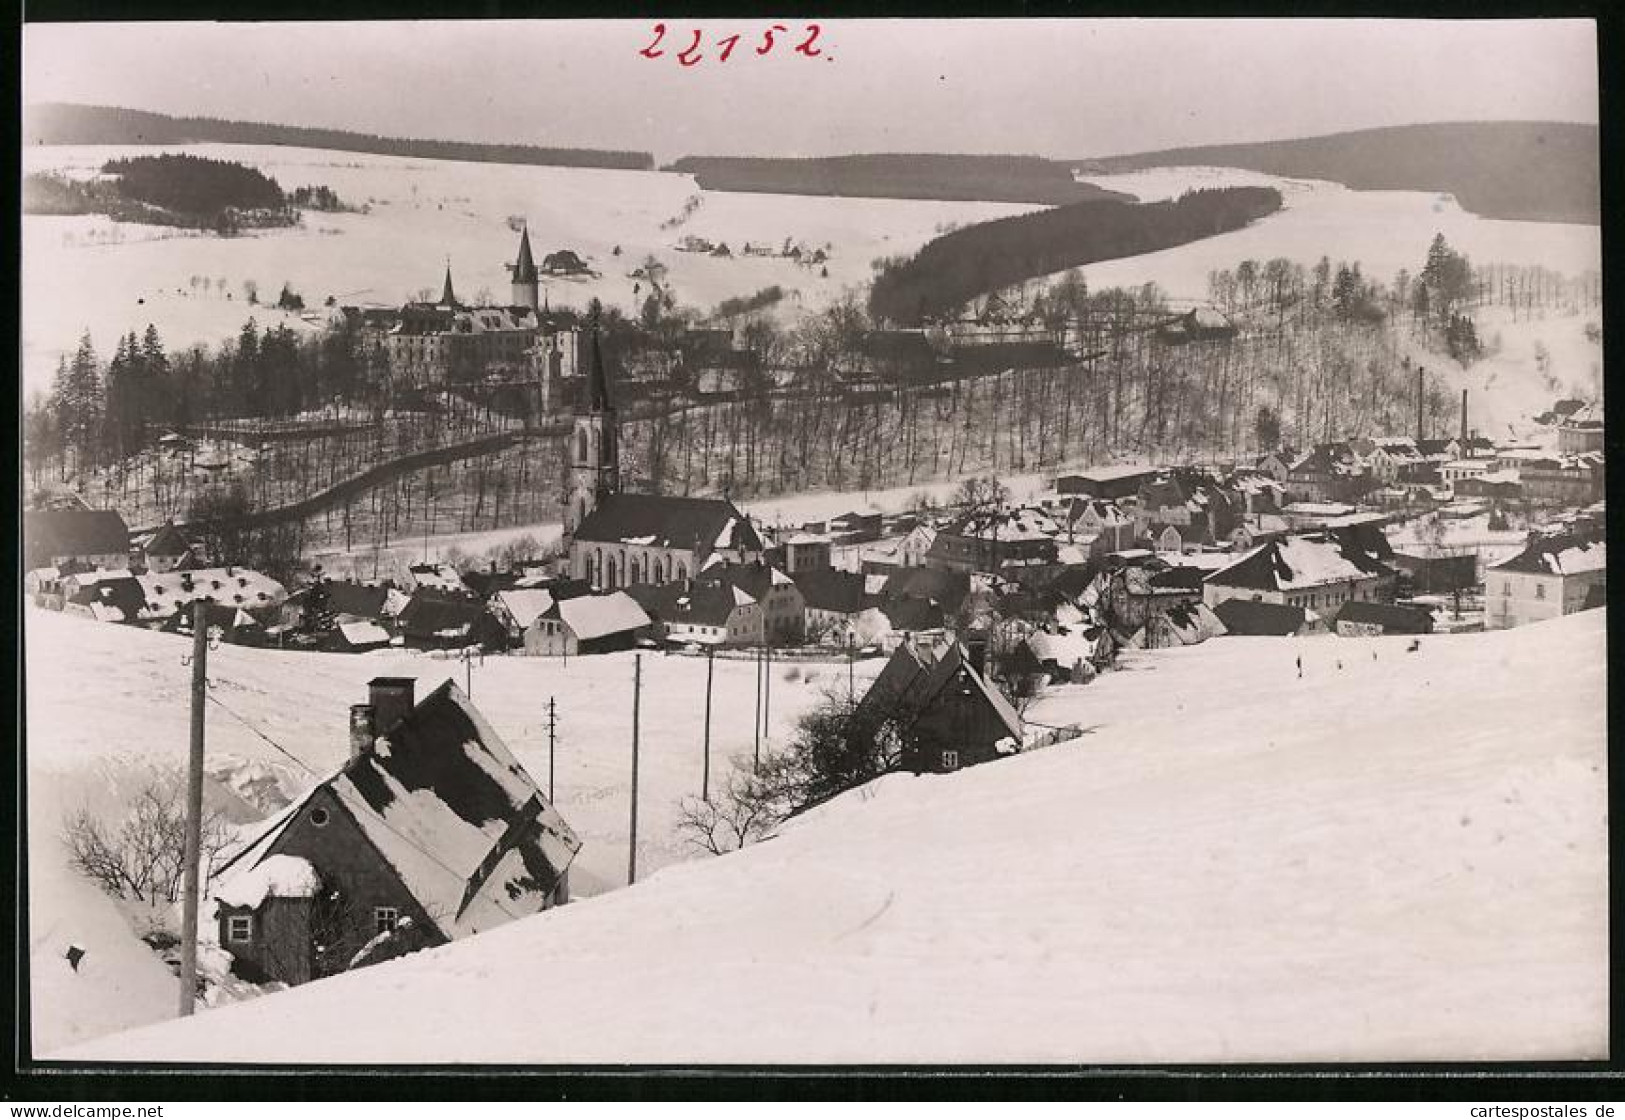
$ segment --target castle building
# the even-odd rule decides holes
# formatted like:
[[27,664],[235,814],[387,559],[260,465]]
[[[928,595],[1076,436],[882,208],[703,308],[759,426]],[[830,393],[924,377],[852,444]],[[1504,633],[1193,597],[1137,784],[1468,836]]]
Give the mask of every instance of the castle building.
[[548,310],[541,301],[538,271],[531,252],[527,229],[522,234],[517,261],[512,267],[511,301],[507,304],[468,306],[457,299],[448,263],[440,298],[434,302],[412,301],[397,309],[345,308],[344,313],[359,330],[363,352],[375,370],[385,370],[398,387],[420,387],[491,379],[538,384],[540,408],[545,414],[560,397],[560,383],[578,376],[580,335],[574,314]]
[[569,474],[564,522],[570,575],[606,590],[641,584],[662,584],[695,578],[705,567],[718,563],[745,563],[762,559],[764,545],[753,524],[727,499],[678,497],[623,492],[620,469],[618,413],[611,400],[595,317],[589,330],[589,381],[574,423],[569,450]]

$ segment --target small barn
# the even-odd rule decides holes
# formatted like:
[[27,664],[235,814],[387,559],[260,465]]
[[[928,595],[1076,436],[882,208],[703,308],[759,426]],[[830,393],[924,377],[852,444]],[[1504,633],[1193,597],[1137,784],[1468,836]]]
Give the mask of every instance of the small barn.
[[1299,634],[1305,629],[1306,613],[1302,607],[1244,599],[1228,599],[1212,609],[1214,614],[1231,636],[1287,636]]
[[1357,637],[1391,635],[1417,635],[1433,633],[1434,618],[1431,611],[1419,606],[1358,601],[1344,602],[1333,619],[1332,630],[1341,637]]
[[957,641],[939,647],[907,642],[898,648],[859,705],[860,718],[893,721],[905,742],[903,765],[916,773],[931,772],[945,773],[1019,752],[1025,739],[1021,717],[985,674],[984,646],[978,645],[973,653]]
[[640,639],[649,637],[654,622],[635,598],[622,590],[606,594],[575,597],[559,601],[535,619],[525,633],[525,652],[530,655],[550,656],[575,656],[610,652],[634,648]]

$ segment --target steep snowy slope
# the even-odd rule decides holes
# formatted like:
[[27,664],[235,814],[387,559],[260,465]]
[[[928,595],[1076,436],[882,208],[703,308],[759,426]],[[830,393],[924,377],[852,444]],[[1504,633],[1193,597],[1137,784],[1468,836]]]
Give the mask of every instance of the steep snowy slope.
[[[185,766],[188,738],[189,643],[185,639],[31,609],[25,614],[30,936],[34,960],[34,1036],[37,1053],[174,1013],[174,980],[103,895],[69,868],[60,837],[63,815],[82,806],[111,817],[151,773]],[[338,765],[345,756],[347,707],[366,698],[366,681],[378,675],[414,675],[420,698],[449,676],[466,682],[462,664],[400,653],[360,656],[287,653],[227,646],[210,654],[211,694],[293,755],[291,760],[219,706],[208,707],[209,801],[240,822],[251,798],[265,814],[275,808],[275,787],[292,797]],[[626,882],[633,665],[631,653],[585,658],[490,658],[472,671],[473,700],[545,789],[549,764],[544,706],[555,696],[560,717],[555,759],[557,804],[586,843],[571,876],[575,893],[591,894]],[[642,873],[694,856],[672,833],[679,798],[701,791],[705,666],[703,658],[644,656],[639,863]],[[749,660],[716,660],[711,774],[718,780],[731,757],[751,755],[755,667]],[[846,666],[797,667],[795,680],[775,664],[770,694],[773,737],[788,735],[796,717],[831,687],[846,688]],[[60,959],[71,941],[90,951],[76,975]],[[879,667],[872,662],[855,666],[858,689]]]
[[198,1017],[109,1037],[70,1052],[74,1059],[302,1062],[615,1062],[1172,1061],[1583,1058],[1606,1053],[1605,612],[1595,611],[1518,631],[1427,639],[1411,654],[1404,640],[1220,639],[1192,649],[1140,653],[1090,687],[1059,690],[1028,714],[1048,722],[1079,720],[1090,730],[1078,741],[945,777],[894,776],[809,814],[775,839],[723,859],[668,868],[637,887],[529,919],[455,945]]

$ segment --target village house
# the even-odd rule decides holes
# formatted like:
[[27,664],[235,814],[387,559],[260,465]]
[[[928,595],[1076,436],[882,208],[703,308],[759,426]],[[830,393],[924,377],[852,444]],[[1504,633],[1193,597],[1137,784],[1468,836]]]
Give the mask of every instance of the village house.
[[137,622],[145,606],[145,597],[140,582],[126,569],[110,572],[102,568],[90,572],[68,574],[56,587],[59,608],[65,613],[83,616],[104,622]]
[[147,571],[161,574],[194,564],[194,556],[190,544],[171,521],[167,521],[140,543],[136,551],[141,564]]
[[229,566],[224,568],[185,569],[164,573],[147,572],[136,577],[141,585],[145,602],[141,616],[142,620],[164,620],[184,611],[193,602],[199,599],[228,608],[256,612],[278,610],[287,597],[287,591],[279,582],[253,570]]
[[1203,583],[1203,601],[1211,608],[1236,598],[1300,607],[1328,615],[1348,600],[1383,601],[1392,597],[1394,570],[1350,540],[1329,533],[1321,536],[1291,536],[1266,543],[1227,566],[1208,575]]
[[1510,628],[1569,614],[1590,607],[1603,605],[1606,585],[1606,545],[1601,541],[1570,533],[1534,534],[1518,554],[1486,567],[1484,584],[1485,624],[1488,629]]
[[793,577],[803,598],[805,614],[804,632],[810,641],[844,647],[854,641],[859,617],[872,603],[867,591],[864,575],[825,568],[805,571]]
[[395,617],[394,624],[397,636],[406,648],[456,650],[477,647],[486,652],[497,652],[507,648],[508,638],[506,628],[486,607],[483,602],[470,596],[456,596],[443,592],[421,589],[413,594]]
[[1584,505],[1601,499],[1604,493],[1605,469],[1603,452],[1592,452],[1584,454],[1523,461],[1519,469],[1519,479],[1523,497],[1535,503],[1563,505]]
[[923,567],[937,536],[936,526],[922,522],[913,527],[899,542],[896,552],[898,566],[909,568]]
[[1137,524],[1114,500],[1082,497],[1072,497],[1063,501],[1058,512],[1067,528],[1067,542],[1082,546],[1090,555],[1099,556],[1132,546]]
[[1575,455],[1602,451],[1604,447],[1604,419],[1602,409],[1594,404],[1586,404],[1569,414],[1558,426],[1558,451],[1564,455]]
[[805,572],[827,569],[831,566],[832,542],[827,535],[798,531],[785,534],[778,540],[775,547],[769,550],[766,559],[793,577]]
[[1057,540],[1062,534],[1056,522],[1040,509],[1022,507],[1017,509],[976,511],[965,515],[938,531],[925,559],[926,566],[953,572],[977,572],[996,573],[1018,568],[1041,568],[1055,565],[1057,556]]
[[946,773],[1018,752],[1025,742],[1021,717],[986,676],[985,644],[978,643],[972,651],[956,641],[947,643],[907,642],[900,645],[858,705],[856,719],[892,723],[905,741],[903,767],[917,773]]
[[301,629],[318,629],[324,615],[334,624],[362,621],[380,623],[388,617],[386,609],[389,593],[388,587],[346,581],[321,579],[289,594],[281,604],[278,622],[283,627]]
[[652,620],[651,635],[674,645],[743,646],[760,644],[762,608],[753,598],[737,588],[719,583],[696,584],[686,581],[659,585],[634,585],[626,590]]
[[1131,636],[1125,645],[1129,648],[1158,649],[1194,645],[1226,633],[1226,628],[1213,611],[1198,600],[1177,602],[1163,609],[1150,612],[1143,627]]
[[753,632],[748,639],[749,644],[796,645],[804,641],[806,619],[804,598],[795,581],[778,568],[757,561],[746,564],[713,563],[704,568],[696,582],[722,585],[731,588],[737,596],[744,595],[760,608],[750,616]]
[[115,510],[54,509],[23,512],[23,571],[52,567],[61,571],[71,568],[94,569],[124,569],[130,565],[130,535],[126,523]]
[[235,958],[235,971],[249,980],[298,984],[416,949],[460,939],[567,902],[567,872],[582,843],[466,695],[450,680],[415,704],[413,678],[379,677],[369,684],[369,700],[350,709],[350,759],[286,809],[215,875],[210,890],[220,945]]
[[576,656],[632,649],[642,640],[649,637],[654,623],[638,602],[623,590],[599,595],[584,595],[558,600],[531,623],[524,633],[525,654],[539,656]]

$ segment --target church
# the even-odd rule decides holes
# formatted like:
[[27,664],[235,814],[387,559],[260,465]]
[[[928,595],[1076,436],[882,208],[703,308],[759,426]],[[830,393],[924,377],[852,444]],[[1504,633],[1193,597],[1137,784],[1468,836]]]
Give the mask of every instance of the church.
[[716,563],[746,563],[762,559],[765,547],[754,525],[728,499],[677,497],[623,492],[620,473],[618,415],[610,396],[595,317],[589,329],[590,357],[587,390],[575,418],[568,451],[570,467],[564,521],[570,575],[608,591],[634,584],[659,584],[695,578],[703,568]]

